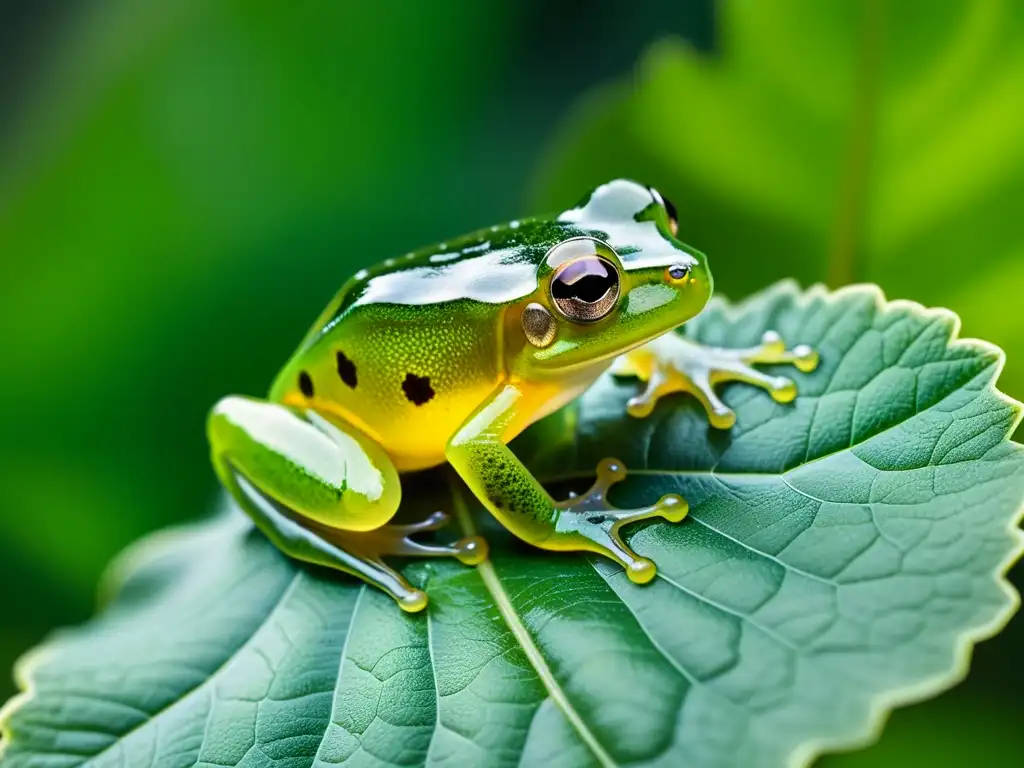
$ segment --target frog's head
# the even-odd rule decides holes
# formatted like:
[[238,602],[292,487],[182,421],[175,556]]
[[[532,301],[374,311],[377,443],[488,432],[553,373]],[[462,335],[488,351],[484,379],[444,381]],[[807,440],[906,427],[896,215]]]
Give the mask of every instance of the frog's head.
[[655,190],[631,181],[615,180],[597,188],[576,207],[557,215],[555,232],[561,234],[539,262],[537,290],[518,306],[519,333],[525,338],[518,362],[531,373],[539,374],[575,370],[613,358],[684,323],[701,311],[712,293],[712,278],[704,255],[677,239],[678,223],[674,206]]

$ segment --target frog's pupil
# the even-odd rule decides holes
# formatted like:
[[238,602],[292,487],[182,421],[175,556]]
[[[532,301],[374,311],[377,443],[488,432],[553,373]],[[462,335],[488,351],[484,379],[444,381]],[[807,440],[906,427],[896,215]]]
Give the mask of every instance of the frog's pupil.
[[598,258],[580,260],[569,265],[557,276],[552,285],[552,296],[556,299],[567,299],[571,298],[590,303],[598,301],[618,282],[615,271]]
[[581,301],[592,303],[604,296],[615,281],[611,276],[588,275],[577,279],[574,283],[569,284],[561,280],[556,280],[551,290],[555,299],[565,299],[574,298]]
[[306,371],[302,371],[299,376],[299,386],[300,390],[305,397],[312,397],[314,393],[314,388],[312,380],[310,376]]
[[676,280],[680,280],[687,276],[689,272],[689,268],[681,265],[674,265],[669,269],[669,273],[672,278]]

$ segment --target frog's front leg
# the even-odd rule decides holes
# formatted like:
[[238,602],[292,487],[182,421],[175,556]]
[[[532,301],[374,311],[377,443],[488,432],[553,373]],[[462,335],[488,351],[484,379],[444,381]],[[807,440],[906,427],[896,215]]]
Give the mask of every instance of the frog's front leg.
[[677,333],[670,332],[618,358],[611,371],[617,375],[636,376],[647,383],[644,392],[628,401],[627,410],[632,417],[643,418],[650,414],[661,397],[676,392],[688,392],[696,396],[706,410],[711,426],[727,430],[735,424],[735,414],[717,395],[714,388],[719,384],[732,381],[744,382],[766,389],[775,401],[783,403],[792,401],[797,395],[795,383],[790,378],[767,375],[753,368],[753,364],[791,364],[804,373],[812,371],[818,365],[818,353],[806,345],[799,345],[788,351],[779,334],[769,330],[763,335],[761,344],[751,348],[733,349],[702,346]]
[[409,525],[385,525],[397,509],[400,498],[399,476],[385,452],[365,435],[314,410],[289,408],[283,405],[240,397],[228,397],[219,402],[210,414],[208,429],[214,466],[225,487],[266,536],[289,557],[347,572],[387,592],[407,611],[423,610],[428,597],[383,561],[383,556],[453,556],[470,565],[486,558],[486,544],[478,537],[462,539],[449,546],[424,544],[410,539],[412,534],[439,528],[446,522],[445,514],[436,513],[420,523]]
[[596,482],[586,494],[560,502],[554,500],[505,444],[506,435],[517,433],[516,414],[524,394],[513,385],[507,385],[473,415],[449,442],[447,453],[449,461],[481,502],[505,527],[522,540],[540,548],[558,551],[590,551],[609,557],[622,565],[633,582],[646,583],[655,577],[656,567],[651,560],[637,555],[621,538],[620,530],[625,524],[656,517],[679,523],[687,513],[687,503],[675,494],[665,495],[653,505],[637,509],[619,509],[608,504],[607,490],[627,475],[621,462],[608,458],[598,466]]

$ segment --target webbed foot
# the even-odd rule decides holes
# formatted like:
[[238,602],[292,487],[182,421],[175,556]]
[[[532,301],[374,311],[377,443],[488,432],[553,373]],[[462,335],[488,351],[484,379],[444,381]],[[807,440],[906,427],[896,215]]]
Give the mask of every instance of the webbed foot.
[[340,547],[376,570],[379,575],[385,577],[379,581],[391,586],[382,587],[393,596],[403,610],[416,613],[427,606],[427,594],[412,586],[403,575],[386,564],[382,558],[387,556],[422,557],[453,557],[467,565],[476,565],[487,559],[489,549],[486,540],[479,536],[464,537],[450,544],[436,544],[419,542],[410,537],[415,534],[437,530],[445,526],[451,518],[443,512],[436,511],[423,520],[408,524],[392,524],[364,532],[356,532],[320,527],[318,533],[322,538]]
[[682,521],[688,511],[687,502],[678,495],[666,494],[654,505],[636,509],[621,509],[611,506],[606,499],[608,488],[626,478],[626,469],[622,463],[614,459],[605,459],[597,466],[597,478],[589,490],[581,496],[572,496],[567,501],[555,503],[557,518],[554,532],[559,544],[548,548],[586,550],[609,557],[622,565],[631,581],[640,585],[651,581],[656,574],[655,562],[638,555],[622,540],[620,533],[621,527],[632,522],[659,517],[674,523]]
[[791,379],[779,376],[770,376],[753,368],[753,364],[791,364],[803,372],[814,371],[819,361],[818,353],[803,343],[788,351],[778,332],[766,331],[759,346],[736,349],[701,346],[677,334],[667,334],[617,359],[611,371],[617,375],[634,375],[647,383],[644,392],[630,399],[626,410],[632,417],[643,418],[650,414],[660,398],[675,392],[689,392],[699,400],[707,412],[710,424],[718,429],[728,429],[735,424],[735,414],[720,398],[714,390],[717,385],[728,382],[744,382],[766,390],[777,403],[791,402],[797,395],[796,385]]

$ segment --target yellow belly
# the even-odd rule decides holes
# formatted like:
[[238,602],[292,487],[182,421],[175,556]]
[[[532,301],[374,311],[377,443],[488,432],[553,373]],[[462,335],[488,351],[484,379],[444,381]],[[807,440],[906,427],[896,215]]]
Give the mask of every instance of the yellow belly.
[[378,405],[369,413],[351,412],[336,404],[332,406],[338,415],[362,430],[384,448],[399,472],[415,471],[436,466],[445,462],[445,449],[449,440],[476,409],[494,393],[499,382],[489,381],[448,394],[437,391],[432,399],[421,407],[404,400],[391,399]]

